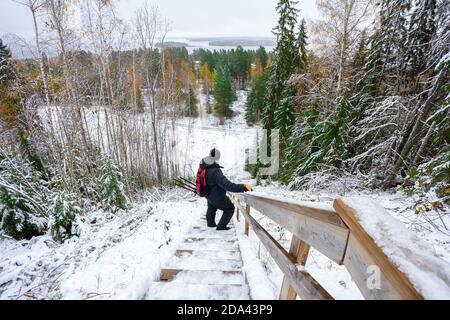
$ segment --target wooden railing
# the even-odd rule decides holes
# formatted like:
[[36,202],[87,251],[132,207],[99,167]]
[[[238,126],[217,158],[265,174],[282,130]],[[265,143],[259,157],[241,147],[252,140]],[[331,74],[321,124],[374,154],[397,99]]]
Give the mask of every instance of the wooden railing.
[[[339,199],[335,200],[333,206],[320,208],[312,205],[305,205],[294,201],[282,200],[254,194],[230,194],[237,210],[237,218],[241,213],[245,219],[244,231],[247,236],[251,227],[279,267],[284,275],[280,299],[293,300],[298,296],[302,299],[334,299],[323,286],[304,269],[310,249],[314,248],[338,264],[345,266],[363,296],[367,299],[424,299],[411,282],[384,253],[357,220],[355,210]],[[289,252],[284,249],[258,222],[251,214],[251,208],[272,220],[293,234]],[[370,270],[370,266],[376,266],[379,271],[379,286],[368,285],[373,274]]]

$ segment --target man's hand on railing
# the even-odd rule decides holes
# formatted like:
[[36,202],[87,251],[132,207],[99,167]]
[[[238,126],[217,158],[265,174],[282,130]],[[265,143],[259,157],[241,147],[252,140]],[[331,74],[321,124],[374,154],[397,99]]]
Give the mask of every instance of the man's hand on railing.
[[245,190],[245,192],[253,191],[253,189],[251,185],[249,184],[244,184]]

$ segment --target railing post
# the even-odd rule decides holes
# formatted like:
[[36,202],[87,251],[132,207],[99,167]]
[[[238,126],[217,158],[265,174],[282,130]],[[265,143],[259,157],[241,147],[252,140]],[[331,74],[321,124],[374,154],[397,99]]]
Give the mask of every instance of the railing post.
[[[249,224],[247,220],[245,220],[244,229],[244,233],[247,237],[249,234]],[[247,204],[245,208],[247,216],[248,215],[250,215],[250,206]]]
[[[299,265],[305,266],[310,249],[310,245],[309,245],[295,236],[293,235],[289,252],[289,255],[296,260]],[[290,283],[286,276],[284,276],[281,290],[279,300],[295,300],[297,296],[297,293]]]
[[[240,214],[239,206],[236,206],[236,215],[237,221],[240,221],[240,217],[239,212]],[[238,204],[240,204],[240,200],[239,199],[235,199],[235,202],[236,200]]]

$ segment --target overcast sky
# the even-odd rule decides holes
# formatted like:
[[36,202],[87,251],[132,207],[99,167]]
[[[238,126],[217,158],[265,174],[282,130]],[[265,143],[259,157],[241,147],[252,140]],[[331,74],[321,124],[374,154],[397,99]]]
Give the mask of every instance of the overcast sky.
[[[172,22],[172,31],[168,37],[235,36],[271,36],[271,29],[275,26],[277,19],[275,8],[277,0],[116,0],[116,7],[120,17],[124,19],[129,19],[134,15],[134,11],[146,2],[152,5],[157,5],[160,9],[162,14]],[[7,33],[15,33],[30,39],[33,35],[32,23],[30,15],[26,8],[16,3],[12,0],[0,0],[0,36]],[[301,11],[301,16],[307,19],[315,18],[317,14],[314,0],[301,0],[298,6]]]

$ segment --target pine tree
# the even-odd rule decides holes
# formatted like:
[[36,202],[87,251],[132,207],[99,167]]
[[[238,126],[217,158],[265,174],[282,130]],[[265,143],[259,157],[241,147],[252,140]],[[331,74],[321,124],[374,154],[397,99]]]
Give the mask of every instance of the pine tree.
[[223,123],[224,117],[230,117],[232,114],[231,105],[235,99],[235,93],[232,84],[231,76],[229,71],[227,67],[221,66],[217,66],[215,70],[215,82],[213,91],[213,95],[215,100],[215,110]]
[[279,15],[278,25],[273,31],[277,38],[277,45],[274,51],[274,59],[270,74],[267,102],[263,116],[263,124],[265,129],[272,129],[275,125],[275,112],[279,105],[287,81],[295,70],[298,59],[297,36],[295,32],[298,10],[294,7],[298,2],[290,0],[279,0],[276,9]]

